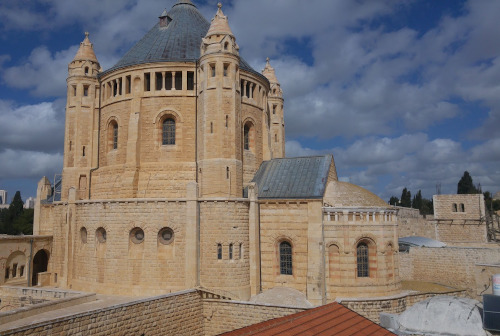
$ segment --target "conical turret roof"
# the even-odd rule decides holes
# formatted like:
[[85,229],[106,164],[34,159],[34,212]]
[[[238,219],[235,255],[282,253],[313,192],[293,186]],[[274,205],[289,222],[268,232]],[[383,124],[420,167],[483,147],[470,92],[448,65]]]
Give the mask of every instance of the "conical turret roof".
[[266,65],[262,73],[269,81],[271,83],[279,83],[275,73],[275,69],[270,65],[270,60],[271,59],[267,58],[266,63]]
[[87,31],[85,34],[85,39],[80,44],[79,50],[78,51],[73,60],[74,61],[85,61],[89,60],[98,63],[98,61],[94,52],[92,43],[90,42],[89,38],[89,34]]
[[[200,47],[202,40],[207,34],[210,24],[198,10],[196,6],[189,0],[180,0],[168,11],[168,15],[171,20],[166,26],[162,27],[159,22],[117,62],[114,66],[103,73],[104,74],[117,69],[139,64],[159,62],[196,62],[200,56]],[[259,74],[247,62],[240,58],[240,69]]]
[[234,36],[229,26],[228,22],[228,18],[224,14],[222,11],[222,4],[218,2],[218,10],[215,16],[212,20],[210,27],[207,33],[206,37],[208,37],[212,35],[230,35],[234,37]]

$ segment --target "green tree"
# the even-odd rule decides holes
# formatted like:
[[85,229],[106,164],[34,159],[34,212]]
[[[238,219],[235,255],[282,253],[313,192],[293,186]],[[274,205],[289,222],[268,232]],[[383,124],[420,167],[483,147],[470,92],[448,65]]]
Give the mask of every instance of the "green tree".
[[413,196],[412,204],[412,208],[422,210],[423,206],[423,200],[421,192],[421,190],[420,189],[414,197]]
[[405,188],[404,188],[402,192],[401,199],[401,206],[410,208],[412,204],[411,203],[411,192]]
[[8,208],[0,212],[0,234],[16,235],[19,234],[32,234],[33,226],[33,216],[34,212],[33,209],[24,209],[24,204],[22,200],[21,195],[19,191],[17,191],[11,203]]
[[480,193],[478,189],[474,186],[472,178],[469,173],[468,171],[465,171],[457,186],[457,194],[475,194]]
[[393,196],[392,195],[389,201],[389,204],[395,206],[397,206],[399,203],[399,199],[397,197]]

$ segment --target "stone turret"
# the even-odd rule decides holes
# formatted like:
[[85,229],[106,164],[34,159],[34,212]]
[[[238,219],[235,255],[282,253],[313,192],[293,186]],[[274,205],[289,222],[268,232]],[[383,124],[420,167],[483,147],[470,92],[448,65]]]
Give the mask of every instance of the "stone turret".
[[97,118],[99,90],[99,83],[97,77],[100,71],[100,65],[94,52],[92,44],[89,39],[89,34],[85,32],[85,38],[81,43],[78,51],[68,67],[66,116],[64,162],[63,173],[62,200],[66,200],[69,188],[73,187],[77,188],[77,198],[82,199],[88,198],[89,178],[91,168],[97,164],[97,133],[93,131]]
[[242,177],[241,118],[241,98],[239,92],[239,66],[240,62],[239,49],[234,36],[229,26],[227,17],[223,14],[220,2],[217,12],[206,35],[202,40],[199,73],[198,133],[199,145],[198,149],[200,192],[202,196],[219,197],[224,196],[241,197],[243,186]]
[[269,58],[267,58],[267,62],[262,74],[270,81],[270,90],[268,98],[268,108],[269,106],[271,125],[270,123],[271,135],[271,146],[273,158],[281,158],[285,157],[285,144],[284,105],[283,92],[275,73],[275,69],[270,64]]

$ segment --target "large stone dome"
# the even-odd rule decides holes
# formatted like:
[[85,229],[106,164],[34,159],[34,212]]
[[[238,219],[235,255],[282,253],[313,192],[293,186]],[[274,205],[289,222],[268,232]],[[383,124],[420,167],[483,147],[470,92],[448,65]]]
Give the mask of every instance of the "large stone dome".
[[[188,0],[180,0],[167,12],[165,11],[160,17],[167,18],[165,26],[159,22],[116,63],[113,67],[105,72],[138,64],[160,62],[196,62],[200,56],[200,48],[202,39],[207,33],[211,25],[203,16],[192,2]],[[257,74],[263,76],[253,69],[247,62],[240,58],[240,68]]]
[[390,206],[379,197],[373,193],[361,187],[350,183],[337,181],[331,181],[327,186],[325,193],[324,202],[333,207],[382,207],[386,208]]

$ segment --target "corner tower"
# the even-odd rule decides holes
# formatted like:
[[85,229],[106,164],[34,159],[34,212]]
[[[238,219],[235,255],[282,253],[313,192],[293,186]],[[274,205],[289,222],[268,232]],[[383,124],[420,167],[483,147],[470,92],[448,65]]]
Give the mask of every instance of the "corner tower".
[[284,105],[283,92],[279,82],[275,74],[275,69],[270,64],[269,58],[267,58],[266,66],[262,72],[262,74],[270,81],[270,89],[268,97],[268,106],[270,113],[270,123],[271,149],[273,158],[281,158],[285,157],[285,136],[284,113]]
[[100,65],[93,50],[93,46],[89,39],[89,34],[85,32],[85,38],[80,44],[79,50],[72,61],[68,66],[66,114],[63,176],[61,200],[66,200],[68,196],[68,190],[72,187],[77,188],[77,199],[88,199],[90,170],[97,165],[97,137],[96,126],[98,122],[99,90],[98,74],[100,70]]
[[198,173],[200,185],[200,193],[202,197],[241,197],[243,187],[241,121],[241,98],[239,92],[239,66],[240,62],[239,49],[234,36],[229,26],[227,17],[223,13],[219,2],[217,12],[211,23],[209,30],[202,40],[198,73],[199,82],[198,111]]

